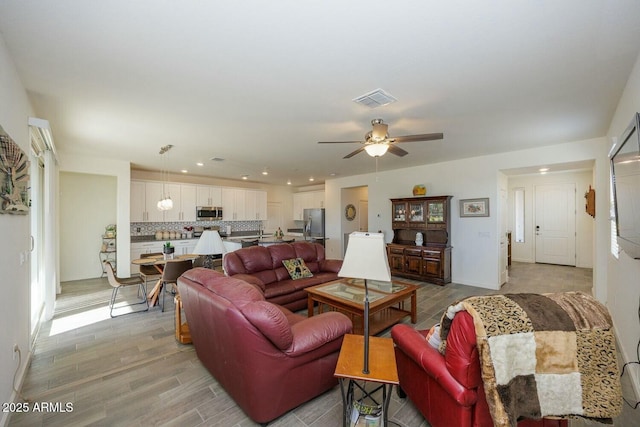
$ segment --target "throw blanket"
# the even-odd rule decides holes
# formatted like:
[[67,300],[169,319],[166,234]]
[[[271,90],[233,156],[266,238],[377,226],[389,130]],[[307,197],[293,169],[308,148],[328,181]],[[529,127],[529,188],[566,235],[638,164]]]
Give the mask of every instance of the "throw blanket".
[[576,415],[610,423],[622,408],[622,396],[614,335],[610,316],[606,308],[592,297],[580,292],[545,294],[514,294],[471,297],[449,307],[441,320],[441,352],[446,352],[446,341],[451,323],[456,312],[464,310],[473,316],[485,392],[495,426],[516,426],[519,417],[538,419],[547,416],[565,416]]

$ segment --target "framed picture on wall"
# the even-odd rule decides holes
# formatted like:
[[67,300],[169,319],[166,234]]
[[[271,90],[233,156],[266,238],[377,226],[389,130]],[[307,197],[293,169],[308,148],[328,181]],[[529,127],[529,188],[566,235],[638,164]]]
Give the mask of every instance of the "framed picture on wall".
[[462,199],[459,201],[460,205],[460,217],[489,217],[489,198],[478,198],[476,199]]
[[0,213],[20,214],[25,215],[29,213],[29,163],[27,155],[0,126]]

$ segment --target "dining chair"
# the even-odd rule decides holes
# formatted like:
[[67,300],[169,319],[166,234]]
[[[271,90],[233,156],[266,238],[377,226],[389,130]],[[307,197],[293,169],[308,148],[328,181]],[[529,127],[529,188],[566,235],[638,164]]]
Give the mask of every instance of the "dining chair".
[[193,268],[192,260],[172,260],[166,262],[164,266],[161,282],[162,282],[162,288],[159,290],[162,294],[162,298],[161,311],[164,312],[165,298],[164,296],[167,290],[167,286],[171,284],[171,285],[176,286],[178,277],[179,277],[185,272]]
[[259,239],[249,240],[243,240],[245,239],[241,240],[241,245],[244,249],[244,247],[258,246]]
[[[110,315],[112,318],[127,314],[141,312],[150,310],[147,298],[146,288],[143,280],[139,277],[134,277],[126,279],[122,279],[116,278],[112,264],[108,261],[105,261],[105,264],[108,281],[112,288],[112,294],[109,305],[110,309]],[[145,304],[146,308],[143,310],[137,310],[117,315],[113,315],[113,311],[118,291],[122,288],[128,287],[129,286],[138,286],[138,297],[140,298],[139,302],[131,303],[122,306],[122,307]]]
[[[148,287],[148,280],[157,280],[161,278],[161,274],[155,266],[151,265],[140,265],[139,273],[141,278],[145,281],[145,287]],[[141,254],[140,257],[143,258],[154,257],[163,255],[160,251],[155,253],[149,253]]]

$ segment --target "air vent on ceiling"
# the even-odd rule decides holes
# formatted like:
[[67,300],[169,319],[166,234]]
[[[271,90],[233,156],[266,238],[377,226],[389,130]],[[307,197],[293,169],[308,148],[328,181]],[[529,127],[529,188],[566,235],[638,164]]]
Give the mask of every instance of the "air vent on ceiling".
[[209,160],[217,162],[221,162],[225,160],[225,159],[217,157],[213,157]]
[[381,89],[377,89],[373,91],[360,96],[353,99],[354,102],[364,105],[370,108],[378,108],[376,107],[387,105],[398,100],[388,93]]

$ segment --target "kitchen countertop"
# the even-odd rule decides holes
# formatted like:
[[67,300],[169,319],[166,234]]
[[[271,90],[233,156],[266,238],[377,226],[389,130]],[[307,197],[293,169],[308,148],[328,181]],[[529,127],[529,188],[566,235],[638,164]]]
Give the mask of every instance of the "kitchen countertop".
[[[225,233],[220,233],[223,240],[234,241],[238,242],[242,240],[260,239],[260,242],[271,243],[271,242],[276,243],[278,240],[271,234],[263,234],[261,238],[258,231],[254,230],[255,231],[243,231],[233,232],[228,237]],[[172,241],[194,240],[198,240],[200,237],[193,237],[189,239],[178,238],[174,239],[156,239],[154,235],[145,235],[141,236],[131,236],[131,243],[161,242]],[[282,240],[289,240],[304,241],[305,239],[303,233],[293,232],[286,232]],[[308,237],[306,240],[321,239],[321,237]]]

